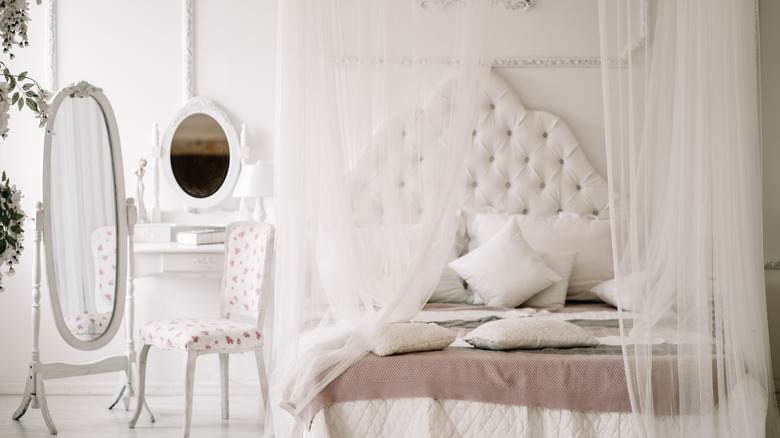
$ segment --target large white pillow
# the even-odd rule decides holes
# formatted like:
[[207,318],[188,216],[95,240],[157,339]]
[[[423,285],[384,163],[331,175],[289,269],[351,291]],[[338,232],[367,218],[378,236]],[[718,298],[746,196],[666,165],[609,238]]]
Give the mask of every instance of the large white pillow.
[[644,273],[638,273],[622,277],[620,281],[613,279],[608,280],[593,287],[590,291],[605,302],[617,308],[619,298],[622,309],[628,311],[639,311],[640,305],[636,295],[644,279]]
[[469,251],[474,250],[487,241],[507,222],[510,217],[517,221],[527,242],[537,251],[545,253],[574,251],[578,254],[569,279],[567,300],[598,300],[597,296],[590,292],[591,288],[614,277],[610,224],[609,220],[574,217],[541,217],[525,215],[509,215],[505,213],[474,213],[469,216],[467,228],[470,240]]
[[561,276],[561,280],[553,282],[551,285],[534,295],[523,303],[524,306],[546,309],[558,309],[564,307],[567,294],[567,288],[571,272],[578,254],[574,252],[561,252],[559,253],[542,253],[541,256],[546,265]]
[[453,332],[434,323],[427,324],[419,323],[394,323],[383,326],[380,337],[373,351],[377,356],[384,356],[412,352],[438,350],[446,347],[456,340],[456,336]]
[[494,235],[492,239],[478,248],[449,263],[449,267],[465,279],[471,289],[484,300],[486,305],[501,307],[516,307],[554,282],[561,280],[561,276],[545,264],[542,258],[525,240],[516,221],[512,220],[506,222],[502,228]]
[[566,321],[529,317],[503,319],[486,323],[473,330],[462,339],[476,348],[494,350],[534,349],[553,347],[558,348],[585,347],[599,345],[598,339],[580,327]]

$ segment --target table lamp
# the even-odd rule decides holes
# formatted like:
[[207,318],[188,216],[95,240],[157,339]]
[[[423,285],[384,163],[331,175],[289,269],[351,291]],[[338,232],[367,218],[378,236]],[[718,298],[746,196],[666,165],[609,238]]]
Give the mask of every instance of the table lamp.
[[243,203],[245,198],[257,198],[252,215],[252,220],[257,221],[262,221],[266,219],[266,214],[263,204],[263,197],[273,196],[274,192],[274,179],[273,166],[264,164],[260,160],[254,164],[244,164],[241,169],[239,176],[233,191],[233,197],[241,198],[242,204],[240,208],[243,220],[246,217]]

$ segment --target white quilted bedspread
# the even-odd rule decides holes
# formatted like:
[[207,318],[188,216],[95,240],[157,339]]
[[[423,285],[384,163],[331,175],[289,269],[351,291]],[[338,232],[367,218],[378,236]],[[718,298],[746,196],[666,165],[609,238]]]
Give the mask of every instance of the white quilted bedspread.
[[[611,438],[636,436],[630,413],[608,413],[560,410],[455,400],[448,400],[424,398],[384,399],[335,403],[327,406],[315,415],[311,430],[304,436],[321,438],[376,437],[420,437],[453,437],[502,438],[506,437],[529,438],[548,437],[571,438]],[[655,420],[659,436],[675,436],[679,433],[677,417],[662,417]]]

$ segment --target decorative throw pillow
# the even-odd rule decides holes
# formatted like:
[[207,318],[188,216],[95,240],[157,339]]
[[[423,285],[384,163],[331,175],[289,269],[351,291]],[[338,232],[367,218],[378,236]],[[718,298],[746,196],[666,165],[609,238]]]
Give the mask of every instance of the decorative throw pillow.
[[382,356],[412,352],[438,350],[446,347],[456,340],[456,335],[451,331],[435,324],[409,323],[394,323],[392,324],[387,324],[383,327],[379,340],[373,350],[374,354]]
[[544,318],[525,317],[521,318],[509,318],[486,323],[471,331],[463,340],[479,349],[498,350],[557,348],[585,347],[598,345],[600,341],[580,327],[569,322]]
[[547,309],[558,309],[564,307],[567,294],[567,289],[569,278],[577,256],[576,252],[561,252],[559,253],[542,253],[541,256],[546,265],[561,276],[561,280],[554,282],[549,286],[527,300],[522,304],[523,306]]
[[512,217],[517,221],[525,238],[534,250],[545,253],[574,251],[578,254],[569,279],[567,300],[599,300],[590,290],[596,285],[614,277],[610,221],[572,216],[554,217],[540,217],[525,215],[509,215],[505,213],[476,213],[469,216],[467,231],[470,237],[469,250],[473,250],[487,241]]
[[618,294],[622,309],[628,311],[639,311],[634,295],[639,287],[638,283],[644,280],[644,274],[635,274],[624,277],[620,283],[615,279],[611,279],[592,287],[591,292],[608,304],[618,308]]
[[516,221],[512,220],[507,222],[490,241],[448,264],[451,268],[466,280],[472,290],[483,299],[487,306],[508,307],[515,307],[554,282],[561,280],[561,276],[546,265],[539,254],[525,241]]

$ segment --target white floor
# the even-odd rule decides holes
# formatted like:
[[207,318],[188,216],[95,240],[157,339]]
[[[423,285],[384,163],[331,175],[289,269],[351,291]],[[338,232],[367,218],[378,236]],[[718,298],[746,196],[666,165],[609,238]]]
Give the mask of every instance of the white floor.
[[[50,413],[61,438],[89,438],[126,437],[153,438],[182,436],[184,396],[148,396],[147,401],[156,418],[156,423],[150,423],[144,413],[133,430],[126,426],[133,412],[117,406],[112,410],[105,409],[109,396],[83,395],[48,395],[48,401]],[[260,437],[263,433],[263,417],[260,405],[260,397],[236,394],[230,396],[230,420],[221,420],[219,395],[200,395],[196,393],[193,398],[193,412],[191,438],[211,438],[218,437],[229,438]],[[21,395],[0,395],[0,437],[7,438],[15,437],[34,438],[50,437],[40,411],[36,409],[29,409],[19,421],[11,419],[21,400]]]

